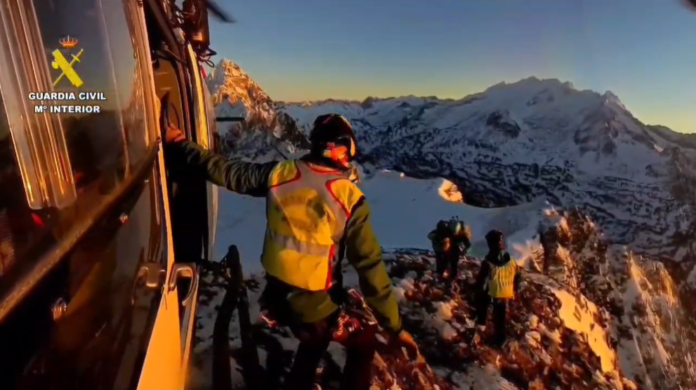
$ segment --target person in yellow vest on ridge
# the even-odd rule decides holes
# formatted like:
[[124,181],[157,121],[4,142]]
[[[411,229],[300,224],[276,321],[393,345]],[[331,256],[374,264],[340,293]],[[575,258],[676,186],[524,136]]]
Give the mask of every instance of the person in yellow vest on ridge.
[[[261,298],[261,305],[274,321],[291,329],[300,342],[291,370],[283,386],[289,390],[315,390],[315,375],[322,357],[337,331],[339,320],[348,315],[340,308],[346,302],[336,302],[343,288],[340,284],[342,254],[358,272],[360,289],[379,324],[385,330],[391,347],[404,347],[412,358],[418,357],[418,348],[411,336],[403,330],[398,307],[382,256],[381,247],[373,232],[370,209],[361,190],[351,179],[352,162],[358,154],[356,138],[348,121],[338,114],[328,114],[317,117],[310,135],[311,151],[300,159],[279,162],[255,163],[227,159],[186,140],[180,130],[171,127],[166,133],[166,151],[170,168],[203,176],[213,183],[237,193],[267,198],[266,216],[267,222],[261,262],[266,273],[266,285]],[[372,361],[377,345],[376,326],[367,324],[343,342],[346,347],[346,362],[341,390],[368,390],[370,386]]]
[[493,345],[502,346],[506,340],[505,328],[508,302],[515,297],[519,291],[522,279],[521,271],[515,260],[505,251],[505,242],[503,233],[497,230],[491,230],[485,237],[489,250],[482,263],[476,279],[477,305],[476,321],[478,326],[477,333],[482,333],[485,329],[489,307],[492,305],[494,330],[494,335]]

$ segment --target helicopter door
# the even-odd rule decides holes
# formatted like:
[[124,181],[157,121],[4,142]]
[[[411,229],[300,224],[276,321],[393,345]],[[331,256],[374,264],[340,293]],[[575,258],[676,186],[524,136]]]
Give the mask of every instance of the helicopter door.
[[[159,278],[146,270],[140,270],[147,275],[144,279],[154,285],[161,286],[162,297],[146,352],[137,387],[138,390],[167,389],[183,389],[185,385],[185,365],[182,364],[183,356],[181,345],[188,337],[181,334],[180,317],[180,308],[194,305],[198,286],[198,275],[194,265],[176,262],[174,243],[171,197],[166,169],[164,152],[161,147],[158,152],[157,171],[157,180],[162,200],[160,211],[164,218],[165,228],[162,233],[165,237],[166,244],[164,248],[166,259],[166,271],[159,270]],[[135,40],[142,42],[141,47],[144,53],[151,53],[150,45],[146,36],[146,19],[142,5],[136,14],[138,25],[136,29],[140,34]],[[153,95],[159,95],[155,79],[156,75],[152,67],[147,66],[149,85]],[[191,279],[186,291],[180,291],[179,286],[182,279]],[[175,104],[171,107],[175,107],[177,112],[181,113],[181,107]],[[178,88],[172,88],[171,92],[178,93]],[[163,112],[169,114],[169,106]],[[173,81],[171,86],[175,87],[177,82]]]
[[[193,79],[194,91],[194,109],[196,121],[195,132],[195,138],[198,144],[211,151],[217,152],[216,147],[215,135],[217,132],[215,119],[212,103],[211,96],[206,83],[201,76],[201,70],[198,64],[197,57],[190,45],[187,46],[191,67],[191,76]],[[206,182],[208,221],[208,235],[205,249],[204,259],[208,261],[215,261],[214,254],[214,247],[215,243],[218,212],[218,187],[210,182]]]
[[[208,211],[209,233],[211,240],[208,247],[208,259],[215,260],[215,246],[217,230],[217,223],[219,212],[219,188],[211,183],[209,183],[208,200]],[[219,154],[219,134],[217,128],[211,95],[208,88],[207,83],[203,81],[202,86],[204,94],[204,101],[206,108],[206,114],[209,132],[208,131],[210,150]]]
[[[190,45],[186,45],[188,61],[192,89],[191,102],[194,114],[194,125],[191,130],[193,140],[206,149],[212,150],[212,133],[214,129],[209,126],[209,120],[204,90],[205,84],[201,77],[201,73],[197,62],[197,58]],[[213,261],[213,249],[215,241],[215,226],[217,222],[217,186],[206,181],[198,183],[201,194],[205,190],[207,217],[207,231],[202,231],[203,251],[200,255],[205,261]],[[192,341],[195,325],[196,305],[182,306],[181,323],[183,370],[186,371],[191,351]],[[198,297],[193,297],[194,303]]]
[[[166,246],[167,266],[166,276],[162,279],[175,283],[165,283],[162,289],[162,297],[142,369],[137,389],[141,390],[162,389],[184,389],[185,375],[182,369],[182,352],[180,348],[182,337],[179,326],[179,296],[176,281],[178,270],[174,260],[174,250],[171,244],[173,239],[172,235],[169,205],[165,200],[162,211],[165,216],[166,234]],[[164,199],[168,199],[166,176],[163,154],[160,149],[158,159],[160,188]],[[195,269],[193,276],[195,281]]]

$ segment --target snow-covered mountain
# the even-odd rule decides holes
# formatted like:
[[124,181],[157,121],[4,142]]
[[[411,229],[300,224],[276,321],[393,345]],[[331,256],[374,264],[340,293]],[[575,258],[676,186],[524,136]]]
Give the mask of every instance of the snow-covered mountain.
[[397,170],[415,177],[446,177],[457,184],[467,203],[482,206],[502,206],[527,202],[541,197],[562,207],[579,207],[588,212],[614,242],[626,245],[638,252],[670,262],[682,262],[679,274],[690,275],[696,263],[690,243],[694,230],[694,168],[696,160],[696,143],[693,136],[676,133],[665,127],[644,125],[632,115],[614,94],[577,90],[569,83],[531,78],[510,84],[500,83],[483,92],[457,100],[413,96],[387,99],[368,98],[362,102],[329,100],[302,104],[274,103],[252,79],[231,61],[222,60],[208,81],[221,117],[233,109],[246,114],[248,124],[220,124],[233,153],[253,157],[269,152],[271,144],[288,150],[287,141],[301,148],[307,146],[301,133],[307,134],[315,117],[326,112],[338,112],[351,120],[359,137],[362,163]]
[[687,254],[679,238],[688,228],[688,210],[674,192],[676,184],[691,173],[696,154],[693,137],[682,135],[663,127],[647,126],[638,121],[611,92],[603,94],[575,89],[570,83],[530,78],[512,84],[500,83],[483,92],[457,100],[409,97],[383,99],[369,98],[362,102],[328,100],[303,104],[274,103],[250,77],[230,61],[222,60],[211,77],[209,85],[219,105],[218,116],[233,108],[244,111],[250,122],[242,127],[254,129],[253,135],[242,131],[241,125],[225,125],[236,130],[228,139],[243,138],[246,142],[234,151],[244,154],[268,148],[246,140],[259,132],[284,139],[300,139],[296,127],[306,135],[315,116],[336,111],[351,120],[359,137],[362,154],[361,162],[398,170],[415,177],[446,177],[458,185],[467,203],[485,206],[502,206],[526,202],[542,197],[555,204],[586,208],[616,242],[626,244],[642,252],[680,262]]
[[453,101],[412,97],[388,99],[369,99],[364,102],[321,102],[308,105],[283,105],[281,109],[295,118],[302,129],[307,129],[316,115],[328,111],[339,112],[348,117],[356,127],[364,154],[363,159],[382,167],[390,167],[414,176],[446,176],[458,185],[468,203],[486,206],[501,206],[526,202],[542,197],[558,205],[579,207],[590,210],[593,216],[617,242],[633,246],[640,251],[680,261],[686,254],[673,239],[687,228],[683,204],[676,200],[671,183],[680,180],[688,164],[681,165],[680,160],[693,161],[694,149],[679,146],[679,137],[672,131],[667,137],[635,119],[613,94],[576,90],[568,83],[530,78],[511,84],[498,84],[479,94]]
[[236,63],[222,59],[208,77],[207,81],[217,117],[244,117],[246,121],[239,123],[219,122],[218,129],[223,140],[223,149],[227,151],[245,151],[244,156],[253,159],[279,148],[285,151],[292,151],[295,147],[304,148],[308,147],[308,143],[304,134],[300,132],[294,119],[284,112],[277,110],[274,102]]
[[[419,257],[418,251],[430,247],[425,237],[435,219],[457,214],[471,222],[475,239],[472,255],[480,258],[484,247],[480,239],[489,228],[502,228],[508,237],[508,245],[533,275],[534,291],[526,298],[554,308],[547,321],[579,322],[606,334],[606,346],[598,346],[595,332],[580,337],[601,360],[607,357],[620,376],[634,380],[640,389],[696,388],[696,374],[690,354],[695,331],[696,304],[692,299],[696,282],[696,262],[691,245],[696,234],[696,181],[693,169],[696,158],[696,140],[690,135],[679,134],[661,126],[647,126],[635,118],[614,94],[578,90],[568,83],[530,78],[512,84],[500,83],[483,92],[457,100],[429,97],[369,98],[362,102],[331,100],[300,104],[275,102],[236,64],[223,59],[207,82],[217,105],[217,116],[245,115],[249,122],[242,124],[219,123],[229,154],[252,159],[279,158],[277,150],[287,153],[307,148],[306,136],[315,117],[328,112],[342,113],[354,124],[362,154],[359,161],[368,179],[361,184],[375,211],[374,227],[383,246],[395,250],[403,261]],[[256,206],[238,204],[221,214],[221,238],[244,235],[242,253],[250,253],[255,262],[262,235],[247,238],[248,231],[263,228],[263,220],[248,218]],[[596,364],[571,351],[559,352],[544,340],[543,352],[526,350],[532,365],[543,372],[546,356],[564,352],[578,360],[578,367]],[[451,202],[435,203],[418,199],[418,189],[398,187],[414,179],[439,198],[457,198],[477,208]],[[512,368],[494,354],[478,361],[482,370],[495,371],[509,382]],[[533,340],[547,332],[527,319],[533,308],[519,308],[518,326]],[[416,179],[443,178],[451,180],[447,187],[398,175],[383,175],[382,169],[392,169]],[[553,302],[552,295],[575,300],[573,309]],[[477,266],[475,261],[461,264],[472,273]],[[486,388],[515,389],[499,383]],[[539,388],[550,388],[554,382],[543,381]],[[218,244],[225,249],[230,240],[223,238]],[[395,228],[394,218],[407,218]],[[380,195],[381,191],[389,183],[389,193]]]

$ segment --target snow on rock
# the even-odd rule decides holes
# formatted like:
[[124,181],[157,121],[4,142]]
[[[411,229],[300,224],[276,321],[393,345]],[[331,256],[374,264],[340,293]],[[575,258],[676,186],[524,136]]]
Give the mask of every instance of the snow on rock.
[[[248,315],[252,322],[252,335],[267,385],[273,387],[290,368],[291,358],[299,343],[288,329],[270,326],[261,319],[258,299],[265,283],[261,277],[253,276],[245,281],[249,295],[249,306]],[[204,274],[207,283],[203,284],[204,304],[198,312],[198,327],[196,335],[196,345],[187,388],[197,390],[210,389],[211,385],[213,318],[217,309],[215,305],[221,303],[224,292],[222,287],[223,279],[220,275]],[[373,363],[373,390],[418,390],[422,389],[443,390],[454,390],[452,386],[434,372],[416,362],[409,362],[395,353],[385,353],[383,350]],[[317,380],[326,389],[337,389],[341,379],[340,373],[345,361],[345,352],[339,344],[330,344],[329,353],[322,361]],[[245,389],[245,384],[245,362],[239,359],[242,355],[241,326],[239,320],[240,313],[236,312],[230,326],[231,363],[233,376],[232,381],[235,389]],[[356,280],[349,276],[345,280]]]
[[236,64],[222,58],[208,77],[206,81],[211,94],[217,117],[243,117],[246,121],[236,123],[218,122],[218,131],[222,139],[222,147],[223,151],[236,153],[250,159],[255,159],[279,149],[284,153],[292,152],[297,147],[306,148],[308,144],[306,137],[298,129],[293,119],[285,113],[278,111],[273,101],[253,79]]
[[[475,291],[465,282],[478,272],[479,262],[468,258],[460,262],[462,289],[457,293],[452,293],[430,276],[432,270],[423,261],[422,256],[400,252],[391,262],[390,273],[395,280],[407,280],[412,289],[406,294],[407,300],[401,307],[406,328],[417,338],[429,363],[461,388],[550,389],[554,388],[609,389],[635,388],[633,382],[622,376],[616,364],[615,350],[608,344],[607,338],[592,316],[593,307],[578,319],[578,313],[583,311],[572,296],[556,287],[550,287],[556,283],[541,274],[527,280],[518,298],[511,302],[508,315],[507,328],[510,341],[501,350],[488,346],[493,330],[488,328],[480,344],[470,343],[474,319]],[[417,269],[418,277],[413,279],[407,278],[406,274]]]
[[[400,306],[406,329],[413,334],[421,347],[421,351],[437,376],[426,380],[436,382],[440,389],[548,389],[559,388],[590,389],[636,389],[635,384],[622,376],[613,359],[607,366],[604,361],[606,354],[611,360],[613,349],[605,345],[601,348],[592,344],[596,334],[589,330],[591,321],[590,317],[572,321],[578,310],[573,300],[563,296],[541,275],[536,275],[525,284],[520,297],[511,304],[508,322],[509,342],[501,350],[488,346],[492,330],[488,330],[479,344],[469,344],[474,315],[474,292],[466,286],[467,277],[477,273],[479,261],[466,259],[459,264],[463,275],[461,292],[454,294],[432,277],[429,262],[424,263],[422,256],[399,251],[391,253],[389,262],[392,279],[405,296]],[[255,328],[255,337],[263,368],[269,370],[266,362],[279,361],[288,368],[290,360],[279,357],[292,354],[298,343],[286,330],[266,328],[260,319],[257,301],[264,282],[257,277],[252,277],[248,282],[251,303],[249,314]],[[199,323],[192,375],[189,385],[191,389],[204,389],[210,386],[209,374],[212,333],[211,320],[222,297],[218,278],[217,283],[207,283],[203,295],[209,303],[199,310]],[[335,389],[340,380],[340,367],[344,362],[344,353],[339,345],[332,345],[329,354],[322,363],[323,370],[319,379],[326,389]],[[244,364],[236,359],[242,346],[238,318],[236,314],[231,326],[232,365],[236,368],[234,382],[242,389]],[[386,357],[383,363],[375,362],[375,390],[394,389],[393,384],[387,386],[379,374],[381,364],[386,365],[398,380],[411,364]],[[428,387],[398,382],[400,389],[423,389]],[[281,346],[281,350],[274,352],[269,343]],[[204,275],[209,282],[211,275]]]
[[573,298],[585,308],[578,313],[577,322],[589,316],[596,318],[595,336],[588,339],[605,343],[598,332],[609,332],[609,345],[616,350],[619,366],[628,378],[653,389],[696,388],[696,375],[692,353],[694,346],[689,317],[677,294],[677,289],[673,280],[662,263],[633,254],[626,247],[609,243],[597,226],[588,217],[576,209],[565,211],[548,209],[543,212],[545,219],[540,224],[541,241],[544,251],[539,268],[547,275],[565,287],[564,301]]
[[601,326],[597,326],[596,319],[600,317],[600,313],[594,303],[590,302],[585,299],[581,301],[582,305],[577,303],[577,298],[568,292],[561,290],[553,290],[553,292],[560,301],[561,305],[559,316],[566,327],[575,331],[582,335],[587,341],[592,349],[600,358],[603,371],[610,371],[615,369],[617,357],[615,352],[609,345],[609,337],[607,333]]
[[456,202],[463,203],[464,199],[462,194],[459,190],[455,183],[448,180],[444,179],[441,185],[438,190],[439,195],[444,199],[452,202]]

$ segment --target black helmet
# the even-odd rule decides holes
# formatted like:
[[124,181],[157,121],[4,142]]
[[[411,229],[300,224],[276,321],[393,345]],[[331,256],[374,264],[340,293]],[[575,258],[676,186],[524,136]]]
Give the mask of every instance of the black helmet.
[[337,114],[324,114],[315,119],[309,139],[311,146],[311,152],[314,156],[327,158],[337,163],[346,168],[350,167],[350,162],[354,160],[357,155],[357,140],[351,126],[350,122],[342,116]]
[[502,232],[498,230],[491,230],[486,234],[485,238],[488,245],[490,249],[497,248],[502,249],[504,244],[504,236]]

